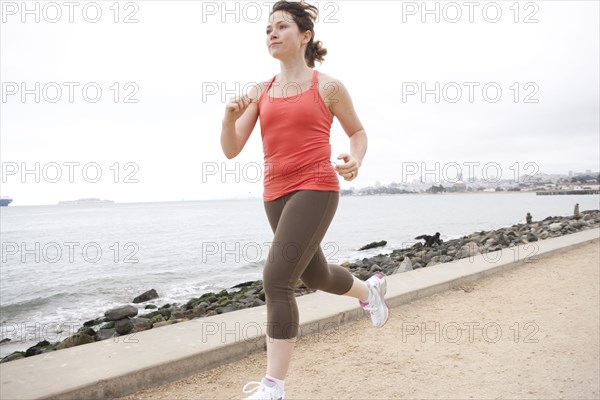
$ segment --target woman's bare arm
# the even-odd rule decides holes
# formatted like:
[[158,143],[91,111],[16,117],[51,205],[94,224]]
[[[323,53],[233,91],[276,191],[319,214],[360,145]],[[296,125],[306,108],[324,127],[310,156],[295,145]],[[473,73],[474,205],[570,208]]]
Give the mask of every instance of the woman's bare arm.
[[258,107],[257,103],[258,95],[258,87],[252,86],[249,90],[247,95],[240,96],[230,99],[226,106],[226,111],[222,122],[221,143],[222,149],[226,157],[229,159],[236,157],[242,150],[249,138],[255,126],[258,119]]
[[368,144],[367,136],[354,108],[351,97],[346,87],[338,80],[333,80],[337,90],[332,96],[331,109],[332,113],[339,121],[342,127],[350,139],[350,154],[342,153],[337,159],[343,159],[347,163],[338,167],[338,172],[342,175],[348,174],[352,171],[355,171],[355,175],[345,180],[351,180],[355,178],[362,163],[367,150]]

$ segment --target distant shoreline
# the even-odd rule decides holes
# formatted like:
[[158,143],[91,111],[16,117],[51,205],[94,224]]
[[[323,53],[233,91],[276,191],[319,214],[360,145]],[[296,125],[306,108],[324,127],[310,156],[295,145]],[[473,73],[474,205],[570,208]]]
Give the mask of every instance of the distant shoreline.
[[[434,196],[447,195],[458,195],[471,194],[475,195],[482,194],[490,195],[507,194],[518,194],[529,193],[535,195],[535,191],[506,191],[492,192],[475,191],[471,192],[454,192],[432,193],[423,192],[407,193],[401,193],[387,194],[383,193],[379,194],[357,195],[342,195],[339,197],[360,197],[383,196],[421,195],[430,195]],[[257,200],[262,200],[262,197],[243,197],[237,198],[233,197],[231,198],[205,199],[181,200],[164,200],[141,202],[140,201],[126,202],[115,201],[108,203],[101,202],[95,203],[81,203],[77,205],[92,205],[101,204],[106,205],[143,204],[166,203],[206,202],[223,201]],[[5,208],[28,207],[57,206],[60,204],[33,204],[11,205]]]

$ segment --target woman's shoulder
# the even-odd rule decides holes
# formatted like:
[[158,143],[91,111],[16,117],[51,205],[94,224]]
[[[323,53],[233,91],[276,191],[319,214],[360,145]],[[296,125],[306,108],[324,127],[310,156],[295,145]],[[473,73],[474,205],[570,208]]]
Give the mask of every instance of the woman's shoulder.
[[340,80],[328,74],[318,71],[318,73],[317,77],[320,87],[321,85],[330,84],[342,84]]
[[318,76],[318,82],[319,90],[324,99],[329,100],[334,99],[338,99],[342,96],[347,95],[347,90],[342,81],[330,75],[323,73],[319,71]]
[[246,92],[249,98],[258,100],[269,85],[269,84],[273,79],[273,77],[269,78],[269,79],[257,82],[254,82],[248,85]]

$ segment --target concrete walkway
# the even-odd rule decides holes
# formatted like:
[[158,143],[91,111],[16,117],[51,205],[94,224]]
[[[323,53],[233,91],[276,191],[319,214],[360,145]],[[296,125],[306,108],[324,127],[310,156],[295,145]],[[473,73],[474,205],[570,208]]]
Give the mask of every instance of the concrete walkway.
[[[383,329],[374,329],[367,318],[317,334],[304,337],[297,346],[286,381],[286,399],[532,399],[599,399],[600,240],[540,258],[538,262],[499,273],[392,309],[390,319]],[[232,363],[167,384],[143,390],[119,400],[224,399],[243,399],[241,387],[250,380],[256,380],[264,374],[266,355],[261,352]]]
[[[0,365],[1,386],[0,397],[6,399],[60,398],[65,399],[101,399],[118,397],[187,377],[245,357],[264,348],[264,333],[266,311],[264,306],[181,323],[118,338],[36,356]],[[546,240],[388,277],[388,303],[392,308],[448,289],[463,286],[496,272],[507,271],[516,266],[540,266],[546,257],[572,247],[592,243],[598,248],[599,228]],[[321,335],[329,335],[337,329],[344,329],[344,323],[361,319],[360,323],[366,323],[364,311],[358,307],[355,299],[318,292],[297,298],[300,309],[302,335],[306,336],[319,331]],[[584,284],[597,285],[597,281],[586,280],[586,275],[577,275],[577,267],[566,259],[563,273],[569,276],[577,276]],[[211,391],[210,397],[200,397],[200,392],[193,398],[225,398],[217,384]],[[360,369],[366,368],[367,375],[377,373],[377,365],[363,365],[363,361],[358,361]],[[358,389],[365,388],[364,381],[355,377],[350,381]],[[561,370],[560,365],[546,359],[545,368]],[[401,336],[418,325],[405,326],[393,336]],[[592,382],[588,394],[598,396],[596,381]],[[506,359],[506,372],[521,366],[511,364],[512,359]],[[309,393],[303,388],[297,388],[296,395],[300,397]],[[442,397],[462,397],[450,394],[446,385]],[[189,398],[171,393],[162,398]],[[423,375],[432,371],[421,370],[417,364],[415,370]],[[402,387],[402,383],[389,382],[392,388]],[[411,394],[406,392],[394,392],[393,397]],[[464,377],[459,374],[456,379],[457,388]],[[323,390],[316,390],[314,399],[324,394]],[[501,372],[495,379],[505,383]],[[528,327],[513,328],[524,334],[523,329],[532,329]],[[334,387],[340,382],[333,373]],[[387,326],[379,332],[392,332]],[[406,372],[407,365],[396,365]],[[427,375],[431,381],[435,381],[435,375]],[[535,289],[543,294],[545,287]],[[401,354],[402,345],[394,353]],[[447,373],[436,368],[437,374]],[[591,322],[598,323],[598,315]],[[565,304],[572,300],[566,297]]]

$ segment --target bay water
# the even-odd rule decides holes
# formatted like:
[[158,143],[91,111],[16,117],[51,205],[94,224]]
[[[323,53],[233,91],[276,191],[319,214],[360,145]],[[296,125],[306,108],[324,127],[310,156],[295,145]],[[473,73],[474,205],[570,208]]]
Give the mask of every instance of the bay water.
[[[261,199],[242,199],[144,203],[102,203],[82,205],[11,206],[0,208],[1,259],[0,270],[0,308],[1,338],[11,338],[10,342],[0,345],[0,357],[29,347],[41,340],[58,341],[67,338],[64,326],[70,326],[73,334],[85,321],[99,317],[110,308],[131,303],[135,296],[153,288],[161,297],[151,302],[159,306],[175,302],[180,304],[209,291],[218,291],[246,281],[262,279],[262,269],[273,238]],[[322,243],[323,250],[329,262],[338,263],[385,253],[412,245],[418,235],[440,233],[443,240],[456,238],[478,231],[495,229],[525,222],[525,214],[530,211],[534,221],[550,216],[570,216],[577,202],[581,211],[600,208],[598,195],[537,196],[532,192],[497,192],[492,193],[407,194],[372,196],[341,196],[336,214]],[[386,239],[386,246],[366,251],[357,251],[362,245]]]

